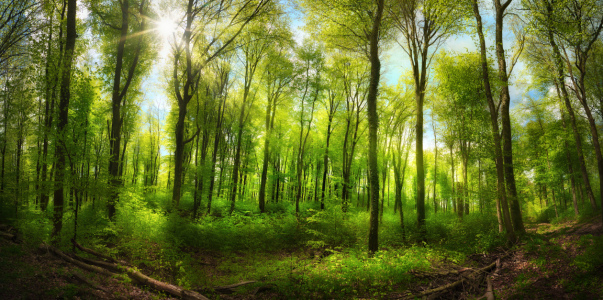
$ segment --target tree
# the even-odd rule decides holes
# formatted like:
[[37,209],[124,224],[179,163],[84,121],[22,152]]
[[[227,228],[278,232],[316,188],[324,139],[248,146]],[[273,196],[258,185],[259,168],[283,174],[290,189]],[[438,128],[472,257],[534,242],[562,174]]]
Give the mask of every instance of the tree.
[[242,41],[240,57],[244,66],[243,93],[240,105],[240,111],[237,129],[235,154],[234,161],[232,179],[232,189],[230,199],[231,203],[230,210],[231,214],[235,208],[235,202],[238,190],[239,178],[239,173],[241,165],[241,149],[244,136],[243,132],[251,111],[251,106],[255,100],[256,94],[251,95],[251,89],[256,72],[261,63],[268,54],[273,42],[271,38],[271,28],[267,28],[259,24],[253,24],[258,27],[247,28],[246,32],[242,36]]
[[384,0],[377,0],[376,12],[373,16],[373,23],[371,32],[368,37],[369,41],[371,72],[369,89],[367,99],[367,110],[369,126],[369,161],[370,183],[371,190],[374,191],[370,195],[371,204],[368,249],[370,255],[378,250],[378,224],[379,184],[377,160],[377,135],[379,122],[377,111],[377,101],[380,73],[379,44],[379,39],[381,31],[381,20],[383,16],[384,4]]
[[[132,98],[132,92],[128,95],[129,90],[136,76],[140,76],[141,70],[139,60],[148,50],[145,44],[144,36],[149,10],[149,1],[143,0],[134,3],[135,9],[130,8],[131,0],[123,0],[118,2],[110,1],[105,3],[96,1],[90,2],[90,8],[94,15],[100,31],[108,39],[104,50],[111,53],[107,53],[109,64],[115,61],[115,65],[112,69],[113,75],[111,93],[111,128],[110,132],[109,183],[111,190],[110,198],[107,204],[109,219],[114,220],[115,206],[119,197],[119,189],[122,185],[120,169],[123,169],[121,163],[123,159],[121,143],[123,134],[122,129],[124,123],[125,113],[122,109],[126,106],[128,98]],[[117,48],[115,54],[112,53],[112,46]],[[125,153],[127,139],[123,145]],[[117,46],[113,43],[117,40]]]
[[521,36],[518,52],[514,53],[509,69],[507,69],[507,58],[505,54],[503,35],[504,18],[506,15],[506,10],[513,0],[507,0],[503,2],[500,0],[494,0],[496,26],[495,27],[495,45],[498,67],[498,75],[501,86],[500,94],[501,114],[503,158],[505,179],[508,201],[510,205],[511,214],[514,230],[520,233],[524,233],[525,229],[523,225],[522,215],[516,188],[513,160],[511,122],[509,112],[510,105],[509,78],[516,62],[523,49],[523,44],[524,40]]
[[[313,121],[316,104],[321,93],[321,73],[323,62],[322,51],[313,44],[305,43],[298,51],[297,55],[300,62],[300,75],[298,78],[298,87],[301,93],[300,97],[299,126],[299,131],[298,148],[296,160],[297,190],[295,200],[296,210],[296,214],[299,214],[299,204],[303,189],[302,184],[302,174],[304,163],[304,159],[306,151],[306,146],[311,127]],[[311,107],[308,110],[307,105]]]
[[423,153],[423,139],[424,125],[423,116],[425,96],[427,85],[429,68],[434,54],[447,38],[456,33],[460,26],[462,15],[457,5],[451,2],[444,2],[432,0],[412,0],[410,1],[400,1],[389,8],[389,13],[395,28],[399,31],[401,36],[397,41],[407,55],[411,64],[415,90],[416,108],[416,128],[415,157],[417,177],[417,225],[425,233],[425,175]]
[[[559,43],[559,39],[570,39],[574,41],[579,52],[586,50],[586,56],[579,54],[577,55],[583,58],[577,58],[576,64],[582,64],[581,79],[576,81],[571,70],[570,75],[576,95],[580,100],[581,89],[577,86],[580,82],[584,82],[584,77],[586,74],[586,61],[582,62],[582,59],[586,60],[588,56],[587,53],[594,43],[601,29],[602,19],[595,31],[595,36],[590,36],[582,34],[577,38],[572,37],[574,31],[565,27],[566,20],[570,24],[577,24],[563,18],[560,19],[556,17],[557,13],[566,18],[567,14],[560,12],[572,8],[565,7],[560,3],[553,1],[543,0],[541,1],[525,1],[523,5],[532,12],[531,26],[544,35],[545,42],[549,45],[552,53],[546,52],[547,57],[552,54],[552,60],[549,68],[553,75],[552,82],[557,92],[557,94],[563,101],[567,113],[570,119],[570,123],[576,144],[582,177],[585,187],[587,195],[593,208],[595,208],[596,204],[588,176],[581,137],[578,127],[577,120],[570,98],[566,82],[567,70],[572,69],[571,63],[568,57],[563,55]],[[593,133],[593,128],[587,113],[587,117],[593,137],[593,144],[598,144],[598,141],[594,141],[596,134],[596,127]],[[600,151],[600,147],[595,146],[595,152],[597,159],[599,172],[601,172],[599,156]],[[589,108],[585,98],[581,103],[586,106],[585,111]],[[582,6],[576,1],[575,9],[582,9]]]
[[65,49],[63,63],[61,69],[60,100],[58,110],[57,130],[58,136],[58,142],[55,147],[55,156],[56,160],[55,169],[54,211],[52,236],[56,238],[62,229],[62,225],[64,198],[64,190],[66,183],[66,155],[67,151],[66,146],[66,130],[68,123],[68,115],[70,96],[71,72],[74,55],[75,44],[77,35],[76,30],[76,11],[77,9],[76,0],[68,0],[67,5],[67,13],[66,36]]
[[274,122],[277,108],[282,98],[289,89],[289,86],[295,77],[293,70],[293,65],[287,56],[286,52],[281,49],[270,54],[266,64],[263,77],[266,87],[266,98],[267,102],[266,107],[265,126],[264,149],[260,182],[259,195],[259,206],[261,213],[265,212],[265,205],[267,177],[269,162],[271,153],[270,150],[270,142],[272,138],[272,132],[274,128]]
[[31,0],[8,0],[0,2],[0,75],[4,76],[7,71],[7,64],[10,60],[28,54],[25,45],[26,40],[32,36],[39,28],[38,24],[34,23],[41,6],[37,1]]
[[174,59],[172,82],[178,108],[178,115],[175,130],[174,173],[174,185],[172,195],[172,204],[175,208],[179,207],[182,190],[182,183],[185,145],[191,142],[199,132],[200,127],[193,136],[185,137],[184,133],[185,121],[187,113],[187,106],[198,90],[201,73],[208,64],[231,49],[231,45],[249,23],[255,18],[265,13],[269,6],[270,0],[231,0],[216,2],[203,3],[193,0],[189,0],[186,5],[183,28],[179,41],[174,41],[173,49]]
[[459,186],[458,190],[463,192],[459,195],[456,211],[461,219],[466,209],[469,193],[468,171],[470,158],[472,158],[471,152],[478,140],[480,129],[485,127],[486,117],[483,105],[485,98],[483,83],[481,78],[480,59],[478,53],[454,54],[443,53],[437,60],[435,71],[438,82],[436,93],[441,100],[437,102],[438,115],[443,119],[446,124],[445,139],[451,144],[458,144],[462,165],[463,186]]
[[326,137],[325,152],[323,158],[323,171],[321,193],[321,209],[325,209],[325,193],[327,182],[327,176],[329,169],[329,149],[331,137],[333,130],[333,119],[341,103],[341,97],[338,91],[340,87],[338,74],[332,69],[336,69],[332,67],[327,70],[327,72],[325,88],[327,93],[326,98],[323,102],[327,111],[327,124]]
[[490,70],[486,54],[487,52],[483,30],[482,20],[477,0],[473,0],[471,3],[476,23],[476,29],[479,40],[480,61],[482,70],[481,74],[484,87],[484,91],[488,105],[490,115],[492,138],[494,144],[497,181],[497,205],[502,212],[503,218],[502,218],[507,237],[509,242],[515,242],[516,238],[511,218],[507,201],[507,196],[505,188],[505,181],[502,149],[498,120],[498,108],[494,101],[490,79]]

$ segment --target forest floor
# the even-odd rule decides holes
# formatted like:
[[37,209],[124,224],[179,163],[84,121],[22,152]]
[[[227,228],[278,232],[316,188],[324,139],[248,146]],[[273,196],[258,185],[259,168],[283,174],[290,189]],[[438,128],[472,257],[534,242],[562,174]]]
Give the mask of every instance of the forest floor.
[[596,216],[588,221],[581,223],[570,221],[553,225],[548,223],[530,224],[526,228],[528,233],[523,243],[514,254],[502,262],[502,272],[491,281],[498,297],[505,299],[603,299],[603,242],[603,228],[600,216]]
[[[527,224],[528,233],[521,244],[508,251],[502,251],[472,255],[458,265],[434,265],[431,270],[476,270],[504,256],[500,263],[471,288],[469,281],[438,293],[432,293],[428,299],[473,299],[482,297],[486,291],[485,276],[490,276],[492,289],[497,299],[603,299],[603,230],[600,216],[585,222],[570,221],[556,224]],[[47,252],[25,243],[16,244],[0,237],[0,299],[170,299],[165,295],[131,283],[82,270]],[[463,276],[458,275],[426,276],[418,274],[414,283],[389,287],[375,296],[360,293],[359,298],[403,299],[427,290],[453,283]],[[263,278],[245,278],[251,280],[257,280],[265,287],[265,291],[259,293],[257,288],[243,288],[235,294],[221,294],[206,288],[198,291],[213,299],[283,299],[288,297],[279,293],[279,289],[271,289],[270,285],[277,286],[280,282],[261,282]],[[224,261],[232,263],[232,259],[226,259],[215,253],[197,253],[196,257],[206,266],[205,271],[215,272],[214,276],[222,275],[218,266]],[[317,298],[338,298],[333,295],[315,294]],[[242,253],[235,260],[254,259]],[[281,253],[281,259],[287,259],[287,253]]]

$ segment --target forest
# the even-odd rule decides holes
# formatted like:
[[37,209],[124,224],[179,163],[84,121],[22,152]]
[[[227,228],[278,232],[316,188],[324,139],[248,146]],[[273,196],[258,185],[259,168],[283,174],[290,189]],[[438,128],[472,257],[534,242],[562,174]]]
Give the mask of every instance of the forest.
[[603,124],[603,0],[0,0],[0,299],[322,299],[597,299],[603,296],[603,156],[599,134]]

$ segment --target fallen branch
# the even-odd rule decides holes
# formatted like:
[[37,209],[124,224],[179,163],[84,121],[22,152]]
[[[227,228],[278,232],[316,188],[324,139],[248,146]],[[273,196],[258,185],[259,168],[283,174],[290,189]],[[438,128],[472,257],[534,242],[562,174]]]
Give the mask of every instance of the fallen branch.
[[0,231],[0,236],[15,243],[18,243],[17,238],[17,236],[13,234],[7,233]]
[[60,250],[52,246],[43,243],[40,247],[40,249],[45,250],[51,252],[57,256],[68,262],[73,264],[85,270],[86,270],[102,274],[108,276],[116,276],[117,274],[100,267],[87,264],[83,262],[72,258],[64,253]]
[[87,258],[79,256],[75,254],[71,254],[67,253],[66,255],[68,255],[73,258],[81,261],[87,264],[97,266],[108,270],[112,272],[118,273],[122,273],[123,271],[121,267],[115,264],[103,261],[100,261]]
[[238,283],[230,285],[215,287],[214,290],[219,293],[224,294],[231,294],[235,292],[235,289],[241,286],[252,284],[257,282],[255,281],[243,281]]
[[72,275],[74,278],[83,283],[86,284],[95,289],[98,290],[102,291],[106,293],[108,293],[110,292],[106,289],[100,286],[92,281],[88,279],[84,276],[76,272],[75,271]]
[[451,283],[432,289],[426,290],[418,294],[412,295],[413,299],[415,297],[421,298],[428,295],[435,293],[441,292],[455,287],[467,281],[468,278],[473,278],[474,276],[489,270],[497,265],[497,260],[500,264],[499,260],[504,258],[510,255],[511,253],[510,251],[502,256],[492,263],[484,267],[477,270],[470,274],[466,277],[461,278],[461,279]]
[[128,266],[132,266],[130,264],[124,261],[118,260],[115,259],[107,255],[100,253],[89,248],[84,247],[78,243],[73,239],[71,239],[72,244],[81,251],[91,254],[95,256],[106,260],[113,263],[117,263]]
[[[105,262],[102,261],[103,265],[115,270],[123,270],[122,272],[128,275],[131,279],[155,289],[186,300],[209,300],[208,298],[196,292],[183,289],[182,287],[159,281],[143,274],[134,268]],[[78,257],[75,259],[67,255],[58,249],[46,244],[43,244],[39,247],[51,252],[69,262],[83,269],[99,273],[104,275],[111,276],[118,275],[102,267],[88,264],[83,261],[84,259],[74,254],[71,256]]]
[[0,230],[3,231],[7,231],[7,232],[12,230],[13,228],[12,226],[5,224],[0,224]]
[[440,276],[457,275],[467,271],[473,270],[470,268],[462,268],[464,269],[454,270],[455,269],[449,270],[442,270],[422,271],[413,271],[415,270],[410,271],[414,276],[419,277],[435,277]]
[[495,300],[495,296],[494,296],[492,283],[490,277],[487,277],[487,289],[485,294],[485,298],[488,300]]

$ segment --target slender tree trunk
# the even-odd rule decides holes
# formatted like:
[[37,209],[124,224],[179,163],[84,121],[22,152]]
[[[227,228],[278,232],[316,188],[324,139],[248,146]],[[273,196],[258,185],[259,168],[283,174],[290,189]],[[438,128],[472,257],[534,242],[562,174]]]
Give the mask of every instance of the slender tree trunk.
[[329,161],[329,157],[328,153],[329,149],[331,133],[331,128],[332,124],[333,114],[330,113],[327,128],[327,135],[326,140],[325,153],[323,159],[323,165],[324,167],[322,179],[321,198],[321,209],[325,209],[325,194],[327,179],[327,175],[329,167],[328,163]]
[[415,157],[417,177],[417,198],[416,202],[417,206],[417,225],[424,240],[426,234],[425,219],[425,171],[424,166],[423,143],[423,115],[424,89],[422,84],[421,87],[417,88],[415,96],[416,102],[416,144]]
[[378,175],[377,148],[378,120],[377,101],[380,73],[380,68],[379,49],[378,45],[381,21],[384,7],[384,0],[377,0],[377,10],[373,19],[373,25],[371,33],[369,37],[369,42],[371,69],[371,73],[369,89],[367,99],[367,111],[369,127],[369,159],[370,187],[372,192],[370,201],[371,205],[369,231],[368,251],[370,256],[378,250],[378,225],[379,181]]
[[56,162],[55,169],[55,180],[56,184],[54,194],[54,209],[52,237],[57,238],[62,228],[63,211],[65,178],[66,156],[65,141],[66,143],[66,131],[68,123],[68,113],[70,97],[71,71],[74,54],[75,44],[77,36],[76,29],[76,13],[77,5],[76,0],[68,0],[67,5],[67,21],[66,28],[67,34],[66,38],[64,58],[62,67],[59,109],[57,124],[58,140],[55,151]]
[[[122,186],[122,180],[120,172],[120,164],[123,160],[123,154],[120,160],[121,141],[123,118],[121,115],[121,107],[124,103],[129,86],[132,81],[137,64],[141,47],[140,38],[137,45],[133,61],[130,67],[123,88],[121,83],[122,71],[126,40],[129,35],[129,0],[123,0],[121,3],[122,20],[120,38],[117,49],[115,71],[113,80],[112,97],[112,116],[110,140],[109,174],[110,196],[109,200],[107,204],[108,210],[108,216],[110,220],[114,220],[115,208],[119,195],[118,189]],[[144,0],[140,4],[139,12],[142,13],[145,5]],[[143,31],[145,22],[143,17],[139,31]]]
[[[220,144],[221,134],[225,108],[225,97],[224,95],[218,109],[218,117],[214,141],[212,157],[212,164],[210,170],[210,179],[208,195],[207,211],[206,214],[209,215],[211,211],[213,192],[215,181],[215,170],[217,158],[217,154],[219,150]],[[224,80],[228,80],[228,75],[226,74]],[[221,170],[223,167],[221,164]]]
[[[575,175],[571,158],[569,151],[569,146],[567,141],[564,137],[564,151],[566,156],[566,160],[568,165],[568,173],[570,181],[572,197],[573,208],[574,208],[575,215],[579,215],[578,203],[577,202],[576,188]],[[566,129],[566,126],[565,115],[562,109],[562,124],[564,129]]]
[[265,213],[265,202],[266,188],[268,168],[270,155],[270,139],[272,131],[270,121],[273,119],[272,114],[274,114],[273,110],[277,109],[275,103],[273,105],[273,98],[269,96],[268,99],[268,103],[266,108],[265,125],[266,135],[265,133],[264,146],[263,159],[261,175],[260,181],[259,200],[259,208],[261,213]]
[[498,116],[496,106],[494,102],[490,85],[485,40],[483,32],[482,21],[477,1],[473,0],[472,3],[474,15],[477,25],[477,32],[479,37],[482,74],[486,97],[488,101],[492,127],[491,129],[495,150],[495,161],[497,173],[497,186],[498,198],[497,205],[500,205],[500,209],[502,212],[502,218],[509,242],[515,242],[516,237],[511,220],[505,187],[505,181],[503,161],[503,155],[501,145],[501,140],[499,135]]
[[437,167],[438,153],[437,140],[437,136],[435,124],[435,121],[433,117],[433,109],[432,111],[432,128],[434,135],[435,154],[434,155],[434,166],[433,187],[433,196],[434,210],[434,214],[437,213],[438,205],[436,192],[437,182]]
[[[58,83],[57,77],[59,76],[58,72],[53,73],[50,71],[52,58],[52,44],[53,28],[49,25],[49,35],[47,47],[47,55],[45,68],[45,82],[46,86],[45,91],[45,129],[43,134],[42,157],[43,163],[42,161],[41,180],[43,181],[42,186],[42,191],[40,199],[40,206],[42,211],[46,211],[49,201],[50,192],[52,185],[52,183],[48,175],[48,157],[49,135],[52,129],[54,111],[56,92],[56,86]],[[62,65],[63,53],[64,52],[59,53],[58,66]],[[59,42],[62,48],[63,43],[62,36],[62,26],[61,28],[59,38]],[[61,15],[61,22],[64,18],[66,5],[64,5]],[[51,14],[50,22],[51,26],[53,23],[53,14]]]
[[548,39],[553,51],[553,58],[555,62],[556,72],[555,84],[558,93],[562,98],[570,118],[570,122],[576,144],[581,170],[583,181],[586,188],[586,192],[592,207],[596,209],[596,205],[584,159],[581,137],[578,131],[577,123],[575,114],[570,101],[568,92],[564,83],[565,81],[565,73],[561,53],[553,36],[552,31],[548,30]]

